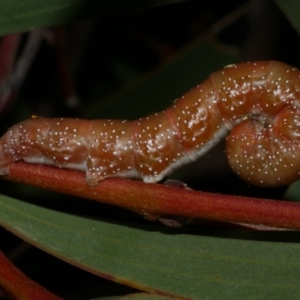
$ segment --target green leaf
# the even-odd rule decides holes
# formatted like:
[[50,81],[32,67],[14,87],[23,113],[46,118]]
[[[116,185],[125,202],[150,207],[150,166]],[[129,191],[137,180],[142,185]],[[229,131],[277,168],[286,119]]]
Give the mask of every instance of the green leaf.
[[296,28],[299,33],[300,31],[300,2],[297,0],[277,0],[275,1],[282,10],[286,16],[290,21],[292,25]]
[[141,293],[134,293],[136,294],[131,294],[118,298],[118,300],[132,300],[130,299],[137,300],[171,300],[175,298],[171,297],[163,296],[153,294]]
[[289,186],[284,195],[283,199],[289,200],[291,201],[300,202],[300,181],[296,181],[298,182],[295,182]]
[[278,232],[260,233],[241,231],[210,231],[194,228],[172,229],[154,225],[143,225],[132,223],[115,223],[62,213],[3,196],[0,199],[0,224],[20,237],[54,255],[91,272],[146,291],[158,291],[196,299],[298,299],[300,295],[300,265],[299,261],[300,239],[298,232]]
[[145,0],[147,1],[129,0],[125,1],[121,0],[102,1],[94,0],[50,0],[46,1],[36,0],[24,0],[20,1],[16,0],[0,0],[0,35],[31,30],[36,28],[53,26],[68,23],[85,18],[99,16],[126,11],[148,8],[155,6],[180,2],[183,0]]

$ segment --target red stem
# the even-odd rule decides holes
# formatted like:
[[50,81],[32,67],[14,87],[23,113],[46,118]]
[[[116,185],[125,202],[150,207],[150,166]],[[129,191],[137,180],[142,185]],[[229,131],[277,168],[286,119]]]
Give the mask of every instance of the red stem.
[[5,292],[9,299],[24,300],[37,300],[41,299],[46,300],[57,300],[61,299],[61,298],[53,294],[32,280],[24,274],[11,263],[0,250],[0,285],[4,292]]
[[3,37],[0,44],[0,84],[10,76],[12,70],[20,40],[21,38],[21,34],[14,34]]
[[174,215],[238,223],[256,224],[273,227],[295,229],[300,229],[300,204],[288,202],[265,199],[259,199],[200,192],[157,184],[146,184],[139,181],[117,178],[109,178],[104,180],[97,185],[92,187],[87,185],[84,178],[84,173],[76,171],[55,168],[41,165],[27,164],[23,162],[12,163],[10,170],[10,174],[4,178],[14,181],[29,184],[39,187],[102,202],[120,206],[144,215],[146,217],[154,219],[160,216],[169,215]]

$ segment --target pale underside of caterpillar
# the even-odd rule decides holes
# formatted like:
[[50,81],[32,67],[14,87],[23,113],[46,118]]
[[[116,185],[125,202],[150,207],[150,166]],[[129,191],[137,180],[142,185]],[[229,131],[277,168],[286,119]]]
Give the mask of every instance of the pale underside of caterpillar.
[[180,166],[193,161],[207,152],[230,132],[226,141],[227,156],[231,168],[244,179],[253,184],[263,186],[274,186],[287,184],[300,178],[300,71],[283,63],[274,61],[264,61],[231,65],[210,75],[208,79],[176,100],[172,106],[165,110],[134,121],[65,119],[32,118],[11,127],[0,139],[0,174],[8,174],[11,162],[21,160],[30,163],[37,163],[78,170],[86,172],[86,180],[89,185],[94,185],[108,177],[124,177],[139,178],[146,182],[157,182]]

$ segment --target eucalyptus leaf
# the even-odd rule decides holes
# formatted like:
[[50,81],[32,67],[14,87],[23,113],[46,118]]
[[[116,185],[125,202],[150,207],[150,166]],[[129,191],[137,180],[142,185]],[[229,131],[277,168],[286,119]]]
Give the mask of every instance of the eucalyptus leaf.
[[119,0],[104,1],[90,0],[50,0],[46,1],[34,0],[24,0],[20,1],[16,0],[0,0],[0,35],[3,35],[16,32],[23,32],[38,28],[60,25],[72,22],[86,18],[106,15],[121,12],[132,10],[139,10],[151,7],[181,2],[183,0],[149,0],[145,1],[129,0],[125,1]]
[[2,226],[29,242],[46,251],[81,268],[124,284],[148,291],[157,291],[197,299],[298,299],[300,295],[300,279],[298,275],[300,271],[299,255],[300,247],[300,238],[298,232],[279,232],[259,233],[243,231],[211,231],[194,228],[172,229],[157,225],[142,225],[134,223],[114,223],[103,220],[97,220],[55,211],[3,196],[0,199],[0,222]]

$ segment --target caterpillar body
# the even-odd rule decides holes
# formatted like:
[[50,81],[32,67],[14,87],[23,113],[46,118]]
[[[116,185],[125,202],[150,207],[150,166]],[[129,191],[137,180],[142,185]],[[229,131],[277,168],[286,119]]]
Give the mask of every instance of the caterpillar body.
[[86,172],[86,180],[89,185],[94,185],[105,178],[118,176],[139,178],[146,182],[157,182],[177,168],[196,159],[210,150],[215,144],[229,133],[226,141],[227,157],[232,169],[244,179],[255,185],[266,186],[274,186],[287,184],[300,178],[300,71],[283,63],[274,61],[264,61],[231,65],[210,75],[208,79],[176,100],[173,105],[165,110],[134,121],[33,118],[12,126],[0,139],[0,175],[8,174],[10,165],[13,161],[22,160],[29,163],[37,163],[79,170]]

